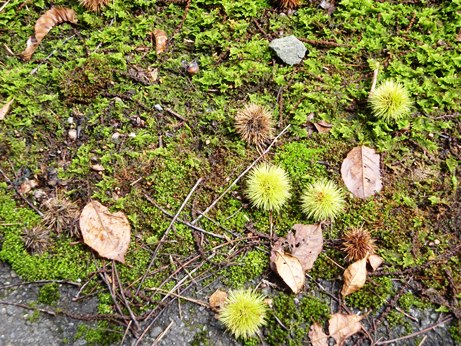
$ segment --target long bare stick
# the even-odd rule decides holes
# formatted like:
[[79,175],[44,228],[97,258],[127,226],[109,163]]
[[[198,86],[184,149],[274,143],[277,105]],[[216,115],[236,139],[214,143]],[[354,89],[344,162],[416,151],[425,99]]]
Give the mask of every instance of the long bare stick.
[[242,177],[249,171],[268,153],[272,147],[284,133],[286,133],[291,125],[289,124],[277,135],[271,143],[262,154],[237,177],[220,196],[216,199],[195,219],[191,223],[193,226],[219,202]]
[[179,215],[194,192],[203,179],[199,178],[193,187],[172,219],[170,223],[156,247],[152,256],[151,262],[149,264],[146,270],[136,291],[136,294],[138,294],[141,287],[148,273],[154,262],[158,252],[160,248],[165,241],[172,227],[178,218]]

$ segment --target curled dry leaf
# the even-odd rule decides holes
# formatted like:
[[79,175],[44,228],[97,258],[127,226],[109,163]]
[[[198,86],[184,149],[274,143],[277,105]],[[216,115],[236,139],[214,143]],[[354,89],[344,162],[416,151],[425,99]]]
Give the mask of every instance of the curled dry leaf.
[[222,306],[223,306],[226,301],[227,297],[228,296],[226,292],[219,289],[218,289],[209,297],[209,301],[210,307],[213,311],[218,312]]
[[316,123],[313,123],[314,126],[319,133],[326,133],[330,132],[331,128],[332,128],[332,124],[329,123],[323,120],[320,121]]
[[25,50],[21,53],[21,57],[25,60],[29,60],[42,40],[53,27],[58,24],[64,22],[77,23],[77,20],[75,11],[71,9],[63,7],[53,7],[42,15],[37,21],[34,27],[35,32],[27,41],[27,46]]
[[157,55],[165,51],[167,42],[167,35],[165,31],[159,29],[155,29],[153,34],[154,34],[155,39],[156,43],[156,51]]
[[304,271],[307,271],[313,268],[315,261],[323,248],[323,237],[321,224],[306,225],[302,224],[294,224],[293,229],[297,233],[289,232],[286,240],[290,246],[292,255],[299,259]]
[[286,254],[282,252],[277,252],[276,257],[274,264],[276,268],[276,271],[278,274],[292,291],[296,294],[300,292],[304,286],[305,278],[304,271],[300,262],[297,258],[289,254]]
[[109,259],[113,259],[123,263],[125,261],[124,256],[129,247],[130,239],[130,225],[125,214],[121,211],[114,213],[109,212],[108,208],[96,201],[92,201],[85,206],[80,216],[79,223],[84,242],[93,249],[101,256]]
[[332,315],[329,321],[329,332],[330,336],[334,338],[339,346],[343,345],[344,342],[347,338],[360,331],[362,327],[361,321],[362,317],[354,314],[347,315],[347,314],[336,313]]
[[372,255],[368,256],[368,262],[372,268],[373,272],[374,271],[385,261],[379,256],[374,254],[370,254]]
[[366,281],[367,275],[366,265],[368,255],[366,257],[353,263],[345,270],[343,278],[344,278],[344,282],[341,293],[343,297],[344,297],[359,290],[359,289],[363,287]]
[[382,189],[382,183],[380,169],[380,155],[375,153],[375,150],[364,146],[360,146],[352,149],[343,162],[341,168],[341,173],[343,181],[350,192],[355,196],[364,199],[378,192]]
[[314,322],[311,327],[308,335],[311,342],[312,346],[328,346],[328,335],[324,334],[322,326],[318,323]]
[[3,120],[9,111],[10,109],[11,104],[13,103],[14,99],[13,99],[9,101],[0,109],[0,120]]

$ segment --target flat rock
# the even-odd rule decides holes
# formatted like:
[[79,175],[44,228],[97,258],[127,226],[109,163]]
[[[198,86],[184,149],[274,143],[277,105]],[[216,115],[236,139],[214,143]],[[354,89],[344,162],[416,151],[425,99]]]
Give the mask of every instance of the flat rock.
[[272,40],[269,45],[275,52],[280,59],[287,64],[292,65],[299,64],[304,57],[307,49],[301,41],[294,36],[289,36]]

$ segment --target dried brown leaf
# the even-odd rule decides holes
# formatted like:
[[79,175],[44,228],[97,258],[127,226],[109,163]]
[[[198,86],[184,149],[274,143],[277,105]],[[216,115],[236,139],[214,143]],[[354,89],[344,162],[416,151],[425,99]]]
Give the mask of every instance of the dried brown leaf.
[[156,43],[156,51],[157,55],[165,51],[167,42],[167,35],[165,31],[159,29],[155,29],[153,34],[154,34],[155,39]]
[[341,293],[343,297],[344,297],[359,290],[359,289],[363,287],[366,281],[367,275],[366,265],[367,261],[367,257],[362,259],[355,262],[348,266],[348,267],[345,271],[343,276],[344,282]]
[[347,338],[360,331],[362,327],[361,321],[363,317],[353,314],[349,315],[340,313],[337,313],[332,315],[329,321],[329,335],[334,338],[339,346],[343,345],[344,342]]
[[42,15],[37,21],[34,27],[35,32],[27,41],[27,45],[25,50],[21,53],[21,57],[25,60],[29,60],[42,40],[54,26],[60,23],[64,22],[77,23],[77,20],[75,11],[71,9],[63,7],[53,7]]
[[289,232],[286,240],[290,246],[291,254],[297,258],[300,262],[304,271],[307,271],[313,268],[315,261],[323,248],[323,237],[321,224],[306,225],[302,224],[296,224],[292,227],[296,234]]
[[80,216],[79,223],[84,242],[86,244],[99,253],[100,256],[118,261],[124,263],[124,256],[129,247],[130,239],[130,225],[125,214],[121,211],[114,213],[109,212],[108,208],[96,201],[92,201],[85,206]]
[[380,256],[373,254],[372,254],[368,256],[368,262],[372,268],[373,272],[374,271],[385,261]]
[[218,312],[220,308],[224,305],[228,296],[226,292],[219,289],[218,289],[209,297],[209,301],[210,307],[213,311]]
[[31,180],[27,179],[19,186],[18,190],[20,193],[25,194],[31,191],[31,190],[39,185],[37,180],[33,179]]
[[316,123],[313,123],[314,126],[319,133],[326,133],[330,132],[331,128],[332,128],[332,124],[329,123],[323,120],[320,121]]
[[11,104],[13,103],[14,99],[13,99],[9,101],[0,109],[0,120],[3,120],[6,116],[10,109]]
[[291,290],[296,294],[300,292],[304,286],[305,278],[304,271],[300,262],[297,258],[289,254],[281,252],[277,252],[275,262],[276,271],[278,274]]
[[341,170],[342,179],[349,190],[355,196],[361,198],[366,198],[378,192],[382,189],[382,183],[380,169],[380,155],[375,153],[375,150],[364,146],[360,146],[352,149],[342,163]]
[[328,346],[328,335],[325,334],[321,325],[316,322],[314,322],[311,327],[308,335],[311,342],[312,346]]

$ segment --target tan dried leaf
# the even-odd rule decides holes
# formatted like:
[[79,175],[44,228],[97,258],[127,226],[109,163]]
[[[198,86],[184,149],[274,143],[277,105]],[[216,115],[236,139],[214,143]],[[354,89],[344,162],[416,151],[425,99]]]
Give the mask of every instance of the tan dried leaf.
[[42,15],[37,21],[34,27],[35,32],[27,41],[27,45],[25,50],[21,53],[21,57],[25,60],[29,60],[42,40],[54,26],[60,23],[64,22],[77,23],[77,20],[75,11],[71,9],[63,7],[53,7]]
[[106,169],[100,164],[93,164],[95,165],[91,165],[91,169],[94,171],[99,172],[103,171]]
[[37,180],[33,179],[29,180],[30,179],[26,179],[19,187],[18,190],[20,193],[25,194],[31,191],[31,190],[39,185]]
[[101,256],[109,259],[113,259],[123,263],[125,261],[124,256],[128,249],[130,241],[130,225],[125,214],[121,211],[114,213],[109,212],[108,208],[96,201],[92,201],[85,206],[81,213],[79,221],[80,227],[84,242],[93,249]]
[[218,289],[209,297],[209,301],[210,307],[213,311],[218,312],[220,308],[224,305],[228,296],[226,292],[219,289]]
[[357,261],[348,266],[348,267],[345,271],[343,276],[344,282],[341,293],[343,297],[348,295],[357,291],[364,286],[367,276],[367,272],[366,267],[367,257]]
[[302,224],[295,224],[292,228],[297,233],[289,232],[286,239],[291,249],[291,254],[297,258],[301,264],[304,271],[307,271],[313,268],[315,261],[323,248],[323,237],[321,224],[306,225]]
[[330,132],[331,129],[333,125],[323,120],[318,121],[320,122],[314,123],[313,124],[314,126],[319,133],[326,133]]
[[368,262],[374,271],[384,262],[383,258],[380,257],[380,256],[373,254],[372,254],[368,256]]
[[360,146],[352,149],[342,163],[341,170],[342,179],[349,190],[355,196],[361,198],[366,198],[378,192],[382,189],[382,182],[380,170],[380,155],[375,153],[375,150],[364,146]]
[[305,278],[304,271],[300,262],[297,258],[289,254],[286,254],[282,252],[277,252],[275,263],[276,270],[278,274],[291,290],[296,294],[300,292],[304,286]]
[[165,51],[167,42],[167,35],[165,31],[159,29],[155,29],[153,34],[154,34],[155,39],[156,43],[156,51],[157,55]]
[[347,338],[360,331],[362,327],[361,321],[363,317],[353,314],[348,315],[346,314],[337,313],[332,315],[329,321],[329,335],[334,338],[339,346],[343,345],[344,342]]
[[13,99],[9,101],[0,109],[0,120],[3,120],[6,116],[10,109],[11,104],[13,103],[14,99]]
[[308,335],[310,340],[312,344],[312,346],[328,346],[328,335],[325,334],[321,325],[316,322],[314,322],[311,327]]

